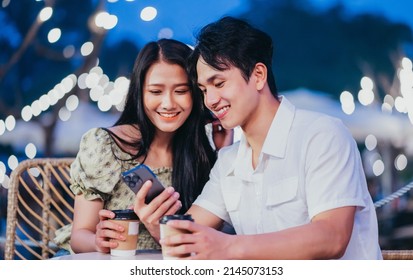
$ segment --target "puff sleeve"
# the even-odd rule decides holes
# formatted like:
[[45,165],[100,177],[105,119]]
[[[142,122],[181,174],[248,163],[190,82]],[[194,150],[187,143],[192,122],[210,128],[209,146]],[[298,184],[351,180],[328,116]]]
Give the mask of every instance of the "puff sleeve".
[[74,162],[72,163],[70,172],[72,180],[71,190],[76,195],[83,194],[86,200],[93,200],[98,198],[104,201],[109,199],[114,188],[121,178],[121,165],[114,155],[112,149],[113,141],[108,133],[104,130],[100,128],[94,128],[85,133],[82,137],[80,144],[79,151]]

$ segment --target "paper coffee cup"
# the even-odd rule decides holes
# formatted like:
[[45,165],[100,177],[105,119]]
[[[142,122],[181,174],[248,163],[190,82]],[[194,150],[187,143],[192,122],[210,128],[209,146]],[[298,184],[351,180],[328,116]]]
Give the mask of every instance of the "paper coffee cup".
[[119,240],[115,241],[118,242],[118,246],[110,251],[111,255],[116,256],[132,256],[136,255],[137,246],[139,234],[139,221],[138,217],[134,211],[130,209],[124,210],[113,210],[115,216],[112,221],[124,227],[124,232],[122,233],[126,236],[126,240],[123,241]]
[[[167,222],[171,220],[185,220],[194,221],[191,215],[166,215],[160,219],[160,230],[161,238],[176,235],[176,234],[189,233],[189,231],[181,229],[177,229],[166,225]],[[189,254],[184,254],[177,257],[178,256],[170,256],[165,253],[171,246],[162,245],[162,251],[163,259],[166,260],[174,260],[183,257],[187,257],[191,255]]]

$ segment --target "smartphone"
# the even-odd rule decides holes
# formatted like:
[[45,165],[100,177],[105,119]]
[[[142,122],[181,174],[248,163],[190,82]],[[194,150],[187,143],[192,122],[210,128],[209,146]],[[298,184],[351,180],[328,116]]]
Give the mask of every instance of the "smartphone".
[[145,200],[145,203],[148,203],[163,191],[165,188],[148,166],[144,165],[145,164],[141,164],[129,170],[122,173],[122,178],[127,185],[133,190],[135,194],[139,191],[144,183],[149,180],[152,181],[152,186],[149,191]]

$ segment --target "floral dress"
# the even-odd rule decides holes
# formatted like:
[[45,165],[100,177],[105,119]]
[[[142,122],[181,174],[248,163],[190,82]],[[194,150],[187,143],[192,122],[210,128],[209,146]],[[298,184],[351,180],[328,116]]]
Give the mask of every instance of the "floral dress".
[[[101,199],[104,203],[104,208],[110,210],[123,209],[127,209],[134,203],[135,195],[122,180],[121,173],[130,169],[140,164],[137,160],[131,160],[131,155],[122,150],[116,143],[110,134],[104,128],[93,128],[84,134],[81,140],[79,151],[75,160],[71,166],[71,177],[72,181],[71,190],[75,195],[83,195],[86,200],[90,200]],[[160,249],[159,245],[152,237],[146,229],[143,224],[140,224],[137,249]],[[56,231],[56,236],[54,240],[56,245],[73,253],[70,247],[70,239],[72,224],[69,224]],[[150,167],[159,180],[166,186],[171,185],[172,172],[172,168],[168,167],[164,167],[153,169]]]

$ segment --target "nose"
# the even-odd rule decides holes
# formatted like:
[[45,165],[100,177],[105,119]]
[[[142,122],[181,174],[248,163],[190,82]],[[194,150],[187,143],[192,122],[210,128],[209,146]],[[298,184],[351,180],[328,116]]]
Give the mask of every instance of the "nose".
[[175,102],[174,101],[173,94],[169,93],[168,93],[163,96],[161,106],[163,109],[168,110],[173,109],[174,107]]
[[221,98],[217,91],[213,90],[208,90],[206,96],[205,94],[204,102],[206,106],[210,109],[214,109],[218,104],[221,99]]

